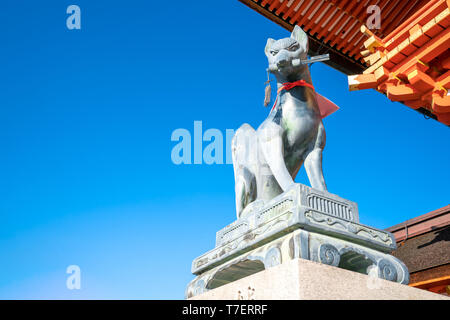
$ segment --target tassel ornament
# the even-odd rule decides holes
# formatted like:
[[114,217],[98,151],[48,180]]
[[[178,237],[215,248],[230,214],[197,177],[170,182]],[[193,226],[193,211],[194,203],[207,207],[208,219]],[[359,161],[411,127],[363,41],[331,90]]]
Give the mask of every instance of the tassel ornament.
[[270,104],[271,98],[271,87],[270,82],[269,73],[267,73],[267,81],[264,83],[268,85],[265,87],[265,91],[264,106],[266,107]]

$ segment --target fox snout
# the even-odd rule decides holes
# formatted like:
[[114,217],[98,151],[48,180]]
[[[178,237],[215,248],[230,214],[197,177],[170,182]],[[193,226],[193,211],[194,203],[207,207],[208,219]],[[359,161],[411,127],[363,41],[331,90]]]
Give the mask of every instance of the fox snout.
[[291,57],[286,53],[282,51],[277,54],[276,59],[274,62],[274,64],[278,67],[285,67],[291,64]]
[[296,59],[287,53],[279,52],[269,64],[269,71],[274,72],[278,71],[279,72],[289,72],[294,66],[293,61]]

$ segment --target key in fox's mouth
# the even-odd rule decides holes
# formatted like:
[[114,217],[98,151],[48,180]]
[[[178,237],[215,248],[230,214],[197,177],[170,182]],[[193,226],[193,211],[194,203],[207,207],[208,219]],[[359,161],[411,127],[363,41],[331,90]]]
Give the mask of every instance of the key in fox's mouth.
[[290,60],[282,60],[269,65],[268,71],[272,72],[281,71],[288,68],[293,67],[292,61]]
[[282,61],[278,61],[276,65],[277,65],[278,68],[283,68],[291,65],[291,61],[287,60],[280,60]]

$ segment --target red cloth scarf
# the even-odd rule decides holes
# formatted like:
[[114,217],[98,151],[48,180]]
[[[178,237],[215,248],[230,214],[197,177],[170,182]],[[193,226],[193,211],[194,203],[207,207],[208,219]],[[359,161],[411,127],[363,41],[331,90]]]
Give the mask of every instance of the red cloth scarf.
[[274,104],[271,110],[272,111],[275,107],[277,103],[279,93],[283,90],[287,90],[288,91],[295,87],[300,86],[309,87],[315,90],[313,85],[308,83],[304,80],[297,80],[299,81],[291,82],[283,83],[283,84],[277,91],[277,96]]

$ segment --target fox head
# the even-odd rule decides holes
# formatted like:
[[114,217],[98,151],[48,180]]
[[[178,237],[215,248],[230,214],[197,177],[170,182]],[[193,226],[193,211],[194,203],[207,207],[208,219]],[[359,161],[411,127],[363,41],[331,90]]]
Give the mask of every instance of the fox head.
[[298,26],[295,27],[289,38],[285,38],[278,40],[276,40],[269,38],[265,48],[265,53],[268,59],[269,66],[269,70],[279,78],[289,80],[293,78],[300,73],[309,68],[305,65],[299,65],[295,66],[291,63],[296,59],[301,59],[303,60],[307,58],[308,48],[308,35]]

